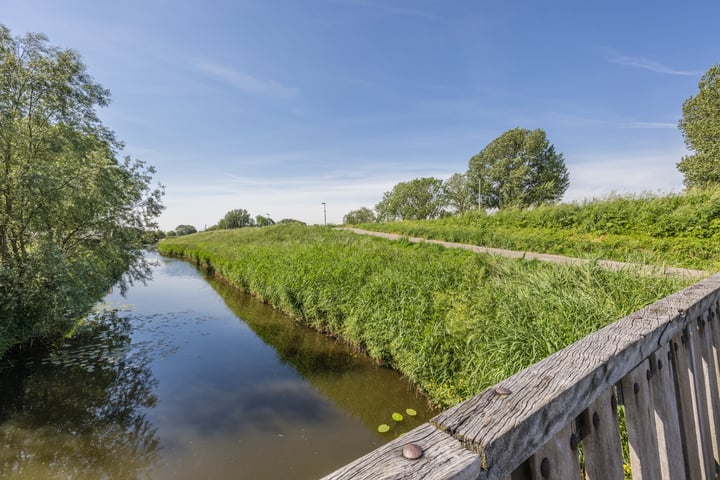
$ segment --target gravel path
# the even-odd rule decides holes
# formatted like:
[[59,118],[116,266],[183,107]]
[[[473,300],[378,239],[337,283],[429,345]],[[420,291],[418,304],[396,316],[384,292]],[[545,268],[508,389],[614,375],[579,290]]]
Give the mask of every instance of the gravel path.
[[[570,257],[559,255],[517,251],[458,243],[414,237],[408,237],[403,235],[381,232],[377,232],[347,227],[339,227],[336,229],[348,231],[358,234],[374,236],[392,240],[398,240],[404,238],[413,243],[427,243],[440,245],[447,248],[457,248],[485,254],[496,255],[511,258],[522,258],[528,260],[535,260],[563,264],[589,264],[591,260]],[[643,265],[624,262],[605,260],[598,260],[597,264],[603,268],[610,270],[631,270],[648,275],[661,276],[678,276],[683,278],[696,279],[708,277],[713,274],[706,271],[674,267],[663,267],[648,265]]]

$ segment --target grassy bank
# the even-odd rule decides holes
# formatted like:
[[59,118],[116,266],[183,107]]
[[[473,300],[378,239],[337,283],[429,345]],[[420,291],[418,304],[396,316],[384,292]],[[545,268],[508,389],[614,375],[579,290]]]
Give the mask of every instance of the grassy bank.
[[577,203],[541,207],[529,210],[509,209],[490,215],[478,212],[430,221],[411,221],[361,225],[366,229],[506,249],[558,254],[583,258],[605,259],[650,264],[720,271],[720,189],[708,189],[664,196],[647,195],[619,196]]
[[181,256],[207,266],[231,283],[320,330],[336,335],[366,350],[373,357],[400,370],[427,392],[441,406],[448,406],[474,394],[606,324],[682,287],[680,280],[639,277],[624,273],[603,271],[593,266],[573,267],[499,258],[433,246],[386,241],[318,227],[282,225],[268,228],[209,232],[163,240],[158,247],[163,254]]

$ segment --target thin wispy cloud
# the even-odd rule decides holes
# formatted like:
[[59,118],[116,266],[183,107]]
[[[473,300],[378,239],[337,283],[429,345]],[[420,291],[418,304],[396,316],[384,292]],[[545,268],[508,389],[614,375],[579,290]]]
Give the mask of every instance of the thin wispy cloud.
[[227,66],[212,62],[203,61],[195,64],[196,68],[205,74],[225,82],[248,94],[270,97],[292,97],[297,95],[301,92],[298,88],[287,86],[270,79],[259,79],[245,72]]
[[671,75],[690,76],[697,76],[703,73],[700,71],[696,71],[678,70],[652,60],[640,57],[620,56],[610,59],[610,62],[620,65],[647,70],[652,72]]

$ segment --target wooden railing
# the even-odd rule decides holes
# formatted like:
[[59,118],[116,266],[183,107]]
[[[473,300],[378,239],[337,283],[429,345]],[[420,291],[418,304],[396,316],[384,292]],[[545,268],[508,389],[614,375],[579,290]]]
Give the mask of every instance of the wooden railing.
[[[328,475],[324,480],[347,479],[585,479],[594,480],[623,479],[627,473],[634,479],[717,479],[720,465],[720,394],[718,383],[720,368],[720,275],[715,275],[657,302],[590,335],[470,399],[447,410],[420,427]],[[626,425],[630,467],[624,464],[619,416]]]

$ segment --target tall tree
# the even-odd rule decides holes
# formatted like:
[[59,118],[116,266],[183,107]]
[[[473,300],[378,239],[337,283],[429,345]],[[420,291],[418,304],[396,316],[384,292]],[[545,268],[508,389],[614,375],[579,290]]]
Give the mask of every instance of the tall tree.
[[384,193],[383,198],[375,207],[379,220],[383,221],[392,220],[416,220],[437,218],[441,213],[444,206],[442,191],[443,184],[442,180],[431,177],[425,177],[412,180],[408,182],[402,182],[395,185],[392,191]]
[[355,225],[363,223],[372,223],[376,221],[376,216],[374,212],[370,209],[366,207],[362,207],[359,209],[350,211],[345,215],[343,219],[343,223],[346,224]]
[[491,142],[481,151],[470,159],[468,173],[475,192],[479,191],[480,199],[479,204],[486,208],[501,208],[509,206],[524,207],[559,201],[569,185],[569,177],[562,154],[556,152],[554,147],[547,139],[546,134],[542,129],[530,130],[518,128],[507,131]]
[[699,83],[699,91],[697,95],[686,100],[683,105],[683,116],[679,123],[687,147],[696,153],[684,157],[677,165],[678,170],[684,175],[684,182],[686,186],[691,187],[697,186],[701,187],[720,184],[720,64],[712,67],[704,74]]
[[251,225],[251,221],[252,219],[248,211],[244,209],[235,209],[227,212],[225,216],[218,222],[217,228],[228,229],[243,228]]
[[0,354],[9,344],[37,336],[62,332],[80,315],[85,312],[115,283],[121,280],[143,279],[150,270],[142,255],[143,233],[157,226],[154,221],[161,210],[162,187],[151,188],[153,168],[131,158],[117,159],[122,145],[97,117],[96,108],[109,105],[110,93],[91,78],[76,52],[51,46],[42,34],[13,37],[7,28],[0,25],[0,318],[4,323],[0,329]]
[[473,188],[474,184],[471,180],[468,174],[455,173],[443,183],[443,194],[446,204],[458,213],[463,213],[477,206],[477,197],[475,189]]

